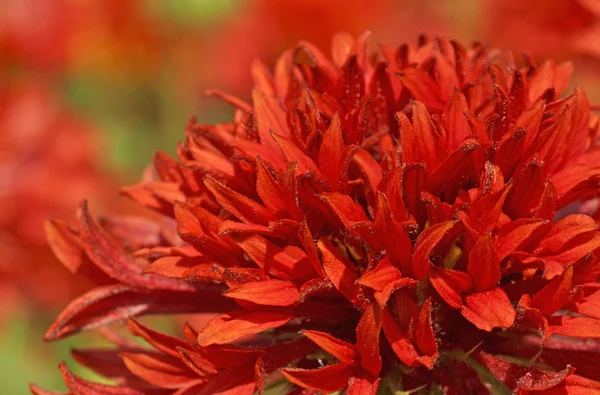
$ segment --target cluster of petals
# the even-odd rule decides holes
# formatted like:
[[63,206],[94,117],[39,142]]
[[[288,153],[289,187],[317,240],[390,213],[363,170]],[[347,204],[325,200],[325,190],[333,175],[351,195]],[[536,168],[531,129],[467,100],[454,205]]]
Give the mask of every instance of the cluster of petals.
[[[419,39],[417,45],[371,47],[369,32],[357,37],[342,32],[333,37],[331,60],[307,41],[283,53],[271,73],[259,60],[252,65],[252,104],[219,91],[207,92],[235,106],[233,121],[210,126],[189,121],[176,160],[160,152],[140,183],[123,189],[124,194],[163,215],[160,220],[116,216],[95,220],[83,203],[74,222],[50,221],[46,229],[55,254],[74,272],[86,274],[99,285],[69,304],[46,333],[46,340],[56,340],[84,330],[98,329],[117,345],[112,350],[74,350],[77,361],[116,382],[115,387],[79,379],[63,363],[60,367],[70,394],[252,394],[280,384],[284,394],[330,393],[341,390],[353,395],[406,391],[430,393],[600,393],[600,370],[594,362],[600,355],[599,234],[595,219],[600,178],[600,151],[596,150],[598,119],[581,88],[565,93],[572,70],[571,63],[535,62],[529,55],[518,61],[509,53],[476,44],[469,48],[449,39]],[[136,315],[202,313],[211,317],[203,327],[185,326],[182,339],[154,331],[136,320]],[[128,319],[129,331],[151,345],[145,348],[115,332],[111,325]],[[52,394],[32,385],[35,394]]]

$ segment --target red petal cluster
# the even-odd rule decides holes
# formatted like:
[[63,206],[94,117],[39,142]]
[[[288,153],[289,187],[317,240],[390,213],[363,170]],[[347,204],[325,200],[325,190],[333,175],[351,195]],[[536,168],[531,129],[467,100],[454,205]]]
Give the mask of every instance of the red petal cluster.
[[141,349],[116,338],[116,351],[77,351],[74,356],[85,365],[118,382],[117,388],[84,381],[60,366],[72,394],[251,394],[283,379],[290,394],[343,391],[349,394],[375,394],[378,390],[438,392],[453,394],[494,392],[600,393],[600,372],[593,361],[600,357],[599,233],[594,218],[578,212],[581,202],[599,195],[600,151],[596,149],[598,122],[582,89],[563,97],[572,69],[571,64],[516,62],[511,54],[477,44],[468,49],[449,39],[420,40],[417,46],[404,45],[395,50],[382,45],[372,52],[368,32],[357,38],[343,32],[335,37],[331,60],[306,41],[282,54],[272,74],[260,63],[253,64],[254,88],[251,104],[221,92],[211,92],[237,108],[232,121],[215,125],[187,124],[185,142],[179,146],[177,161],[159,152],[143,182],[123,190],[127,196],[165,215],[158,223],[133,218],[95,222],[84,203],[74,229],[58,221],[49,226],[52,245],[64,264],[96,279],[98,287],[69,304],[45,336],[51,340],[135,316],[154,313],[218,313],[201,328],[184,327],[185,340],[174,339],[129,320],[129,329],[154,347]]

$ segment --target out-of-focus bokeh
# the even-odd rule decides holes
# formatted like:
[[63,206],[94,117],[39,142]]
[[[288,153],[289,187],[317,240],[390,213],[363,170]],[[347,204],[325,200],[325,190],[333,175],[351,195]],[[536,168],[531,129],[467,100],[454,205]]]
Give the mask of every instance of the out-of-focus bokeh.
[[45,244],[44,225],[45,218],[71,218],[80,200],[89,198],[96,212],[124,213],[133,207],[117,195],[119,186],[136,180],[156,149],[173,153],[189,116],[196,115],[204,123],[225,119],[232,111],[220,102],[203,96],[203,92],[211,87],[246,98],[250,96],[252,81],[251,66],[257,57],[269,67],[280,52],[304,38],[327,51],[333,33],[342,30],[357,34],[370,29],[376,41],[393,45],[416,40],[420,34],[452,36],[464,42],[482,41],[498,47],[531,52],[539,62],[548,57],[560,60],[573,59],[577,71],[573,82],[583,85],[593,101],[600,101],[600,0],[457,0],[181,0],[0,0],[0,380],[3,394],[26,394],[28,382],[34,381],[46,388],[63,387],[53,361],[68,359],[70,347],[102,341],[90,335],[51,345],[41,343],[42,334],[57,312],[87,285],[58,264]]

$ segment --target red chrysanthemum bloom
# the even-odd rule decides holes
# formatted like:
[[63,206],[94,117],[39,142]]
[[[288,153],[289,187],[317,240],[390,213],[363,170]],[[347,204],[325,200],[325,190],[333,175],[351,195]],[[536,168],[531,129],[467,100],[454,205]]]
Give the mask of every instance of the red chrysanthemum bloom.
[[[403,391],[430,393],[600,393],[600,341],[599,233],[594,218],[579,213],[579,203],[600,193],[600,151],[596,150],[598,122],[582,89],[562,97],[573,66],[549,61],[537,66],[529,56],[520,66],[511,54],[477,45],[468,49],[451,40],[422,38],[417,46],[385,47],[371,53],[368,33],[357,38],[341,33],[333,39],[332,61],[311,44],[303,42],[281,55],[272,75],[263,67],[254,67],[255,87],[251,104],[219,92],[213,92],[236,107],[233,121],[210,126],[189,122],[177,161],[160,152],[142,183],[125,189],[123,193],[164,215],[164,221],[106,220],[97,224],[85,204],[80,207],[75,228],[53,221],[51,244],[64,263],[90,275],[100,286],[70,303],[45,335],[50,341],[98,327],[118,346],[112,350],[83,350],[73,353],[78,361],[119,383],[114,387],[88,382],[72,374],[63,363],[60,367],[71,394],[251,394],[280,381],[279,393],[307,394],[324,393],[370,394]],[[145,339],[153,348],[143,348],[108,330],[107,325],[145,313],[212,313],[204,327],[184,326],[184,339],[166,336],[130,319],[130,332]],[[34,394],[48,393],[33,386]]]

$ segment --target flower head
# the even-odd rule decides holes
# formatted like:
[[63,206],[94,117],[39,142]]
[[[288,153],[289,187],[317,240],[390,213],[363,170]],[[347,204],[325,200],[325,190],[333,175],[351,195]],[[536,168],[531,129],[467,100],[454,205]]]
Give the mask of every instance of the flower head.
[[[165,215],[160,222],[133,219],[94,221],[85,204],[79,209],[76,228],[59,221],[49,225],[53,248],[64,263],[90,275],[100,286],[70,303],[45,335],[50,340],[99,327],[119,346],[111,352],[76,351],[77,360],[119,383],[115,389],[81,380],[62,365],[64,379],[72,393],[190,393],[201,394],[262,392],[268,383],[283,381],[290,393],[328,393],[344,389],[350,394],[375,394],[378,388],[457,394],[509,390],[521,393],[542,390],[599,391],[600,372],[590,362],[599,354],[600,327],[597,254],[600,238],[594,219],[572,208],[575,203],[599,195],[600,153],[596,148],[597,120],[582,89],[563,97],[573,67],[570,63],[536,65],[528,56],[520,66],[510,54],[477,44],[469,48],[447,39],[420,39],[417,46],[404,45],[395,50],[382,45],[373,54],[368,32],[356,38],[342,32],[333,38],[332,60],[306,41],[283,53],[271,74],[261,63],[254,63],[252,104],[218,91],[209,92],[237,108],[232,121],[215,125],[189,123],[176,160],[159,152],[142,183],[122,190],[127,196]],[[193,312],[215,314],[202,328],[184,327],[184,340],[158,333],[130,319],[130,333],[143,338],[154,348],[135,347],[106,329],[107,324],[143,314]]]

